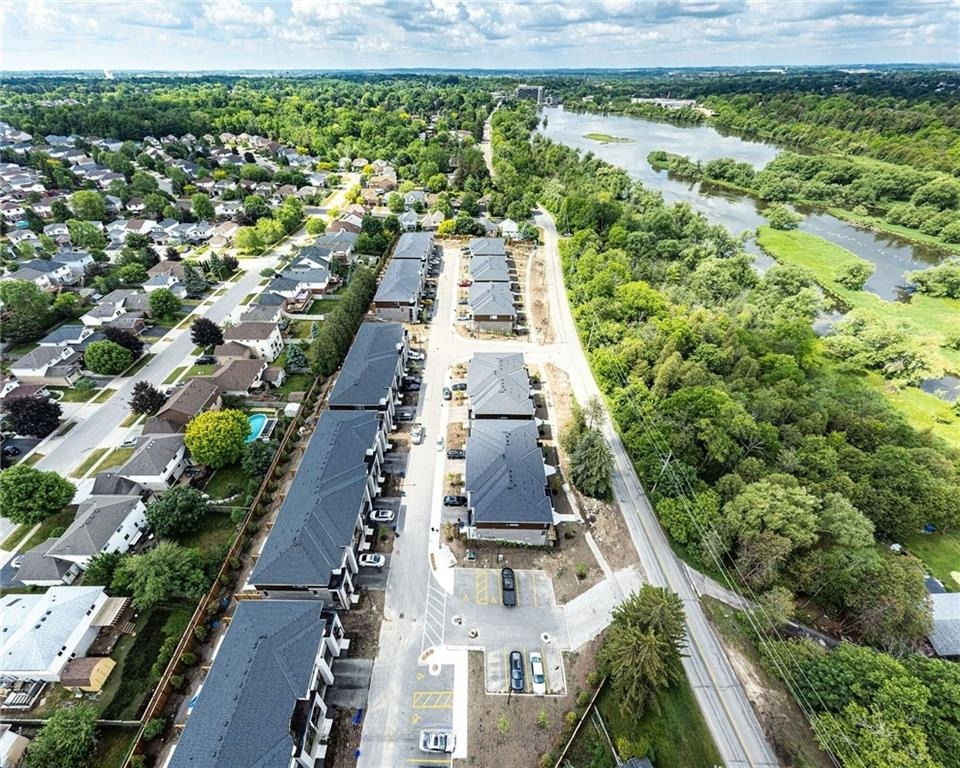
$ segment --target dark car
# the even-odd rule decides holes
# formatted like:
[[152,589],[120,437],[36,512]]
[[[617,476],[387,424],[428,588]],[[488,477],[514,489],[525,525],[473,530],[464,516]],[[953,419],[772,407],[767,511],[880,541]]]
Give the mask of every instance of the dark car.
[[512,692],[523,692],[525,687],[523,657],[521,651],[514,651],[510,653],[510,687]]
[[514,573],[511,568],[502,568],[501,573],[502,601],[504,606],[511,607],[515,607],[517,603],[516,600],[516,589]]
[[2,447],[2,455],[6,457],[14,457],[19,456],[22,452],[20,448],[14,445],[7,445]]
[[449,449],[446,454],[448,459],[465,459],[466,454],[465,450],[461,449]]
[[401,391],[408,392],[420,391],[421,386],[419,382],[410,382],[404,381],[401,387]]
[[452,396],[452,392],[449,387],[444,387],[442,391],[442,396],[443,400],[447,401],[451,400]]
[[403,422],[408,422],[413,421],[415,416],[413,412],[409,411],[399,411],[397,415],[398,421]]
[[454,391],[467,391],[467,382],[456,382],[451,385],[451,389]]
[[467,502],[467,497],[462,495],[448,495],[443,497],[443,502],[445,506],[466,506]]
[[196,358],[195,363],[197,365],[211,365],[216,363],[216,358],[211,355],[204,355]]

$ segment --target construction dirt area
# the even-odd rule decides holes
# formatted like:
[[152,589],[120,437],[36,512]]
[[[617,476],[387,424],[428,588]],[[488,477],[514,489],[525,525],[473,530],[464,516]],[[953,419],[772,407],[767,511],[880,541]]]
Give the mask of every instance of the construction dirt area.
[[462,768],[503,768],[521,766],[532,768],[539,765],[544,754],[555,749],[568,713],[575,711],[577,699],[585,692],[589,698],[593,690],[588,682],[595,668],[595,656],[599,641],[594,640],[576,653],[564,653],[564,662],[568,693],[563,696],[505,695],[489,695],[485,693],[484,681],[483,654],[475,651],[469,654],[469,751],[471,756],[464,760],[454,760],[453,765]]
[[[526,269],[527,275],[523,290],[527,293],[527,323],[533,338],[541,344],[548,344],[554,342],[554,332],[550,317],[549,302],[547,295],[546,270],[543,248],[536,248],[528,258]],[[518,253],[517,259],[522,258]]]

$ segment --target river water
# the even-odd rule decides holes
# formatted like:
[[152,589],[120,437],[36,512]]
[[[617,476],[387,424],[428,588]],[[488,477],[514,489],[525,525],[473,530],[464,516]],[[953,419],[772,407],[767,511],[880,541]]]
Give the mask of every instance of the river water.
[[[623,116],[608,116],[568,112],[561,108],[548,108],[543,112],[548,124],[539,129],[542,134],[555,141],[595,155],[626,170],[631,177],[660,192],[668,203],[686,202],[713,222],[724,225],[735,234],[753,230],[767,222],[762,215],[763,203],[751,197],[707,185],[670,178],[666,171],[656,171],[648,164],[647,155],[654,150],[661,149],[704,162],[727,156],[761,169],[782,150],[775,145],[722,134],[708,126],[684,126]],[[948,256],[943,251],[915,244],[901,238],[860,228],[826,213],[800,211],[804,216],[800,230],[826,239],[873,263],[876,269],[864,288],[889,301],[904,298],[904,272],[923,269],[941,261]],[[630,140],[605,144],[584,137],[589,133],[599,133]],[[757,268],[764,269],[771,264],[770,258],[760,254],[757,245],[750,243],[747,249],[757,255]]]

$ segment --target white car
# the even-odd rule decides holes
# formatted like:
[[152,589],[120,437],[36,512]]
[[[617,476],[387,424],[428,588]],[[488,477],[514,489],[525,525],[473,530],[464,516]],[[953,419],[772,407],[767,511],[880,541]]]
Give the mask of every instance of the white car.
[[378,509],[372,511],[370,514],[370,521],[377,523],[391,523],[395,518],[395,513],[393,510],[385,509]]
[[386,563],[386,559],[385,555],[377,553],[371,553],[369,554],[363,554],[358,557],[358,564],[362,567],[367,567],[382,568]]
[[438,452],[443,450],[444,446],[444,439],[442,436],[436,439],[436,449]]
[[452,730],[442,729],[425,729],[420,731],[420,750],[425,752],[440,753],[453,753],[455,748],[456,740],[455,735]]
[[425,433],[423,426],[420,424],[415,424],[412,430],[411,437],[413,444],[421,444],[423,441]]
[[533,693],[537,695],[545,695],[546,691],[544,670],[542,656],[539,652],[531,652],[529,656],[531,668],[531,680]]
[[422,361],[425,359],[423,353],[418,352],[414,351],[409,351],[407,356],[408,360],[418,361]]

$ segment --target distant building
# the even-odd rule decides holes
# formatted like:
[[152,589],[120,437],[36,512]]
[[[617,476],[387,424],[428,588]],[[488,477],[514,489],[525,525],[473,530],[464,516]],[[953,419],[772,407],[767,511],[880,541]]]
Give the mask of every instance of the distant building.
[[515,98],[525,100],[533,100],[539,105],[544,104],[545,90],[544,86],[524,84],[517,86],[514,93]]

